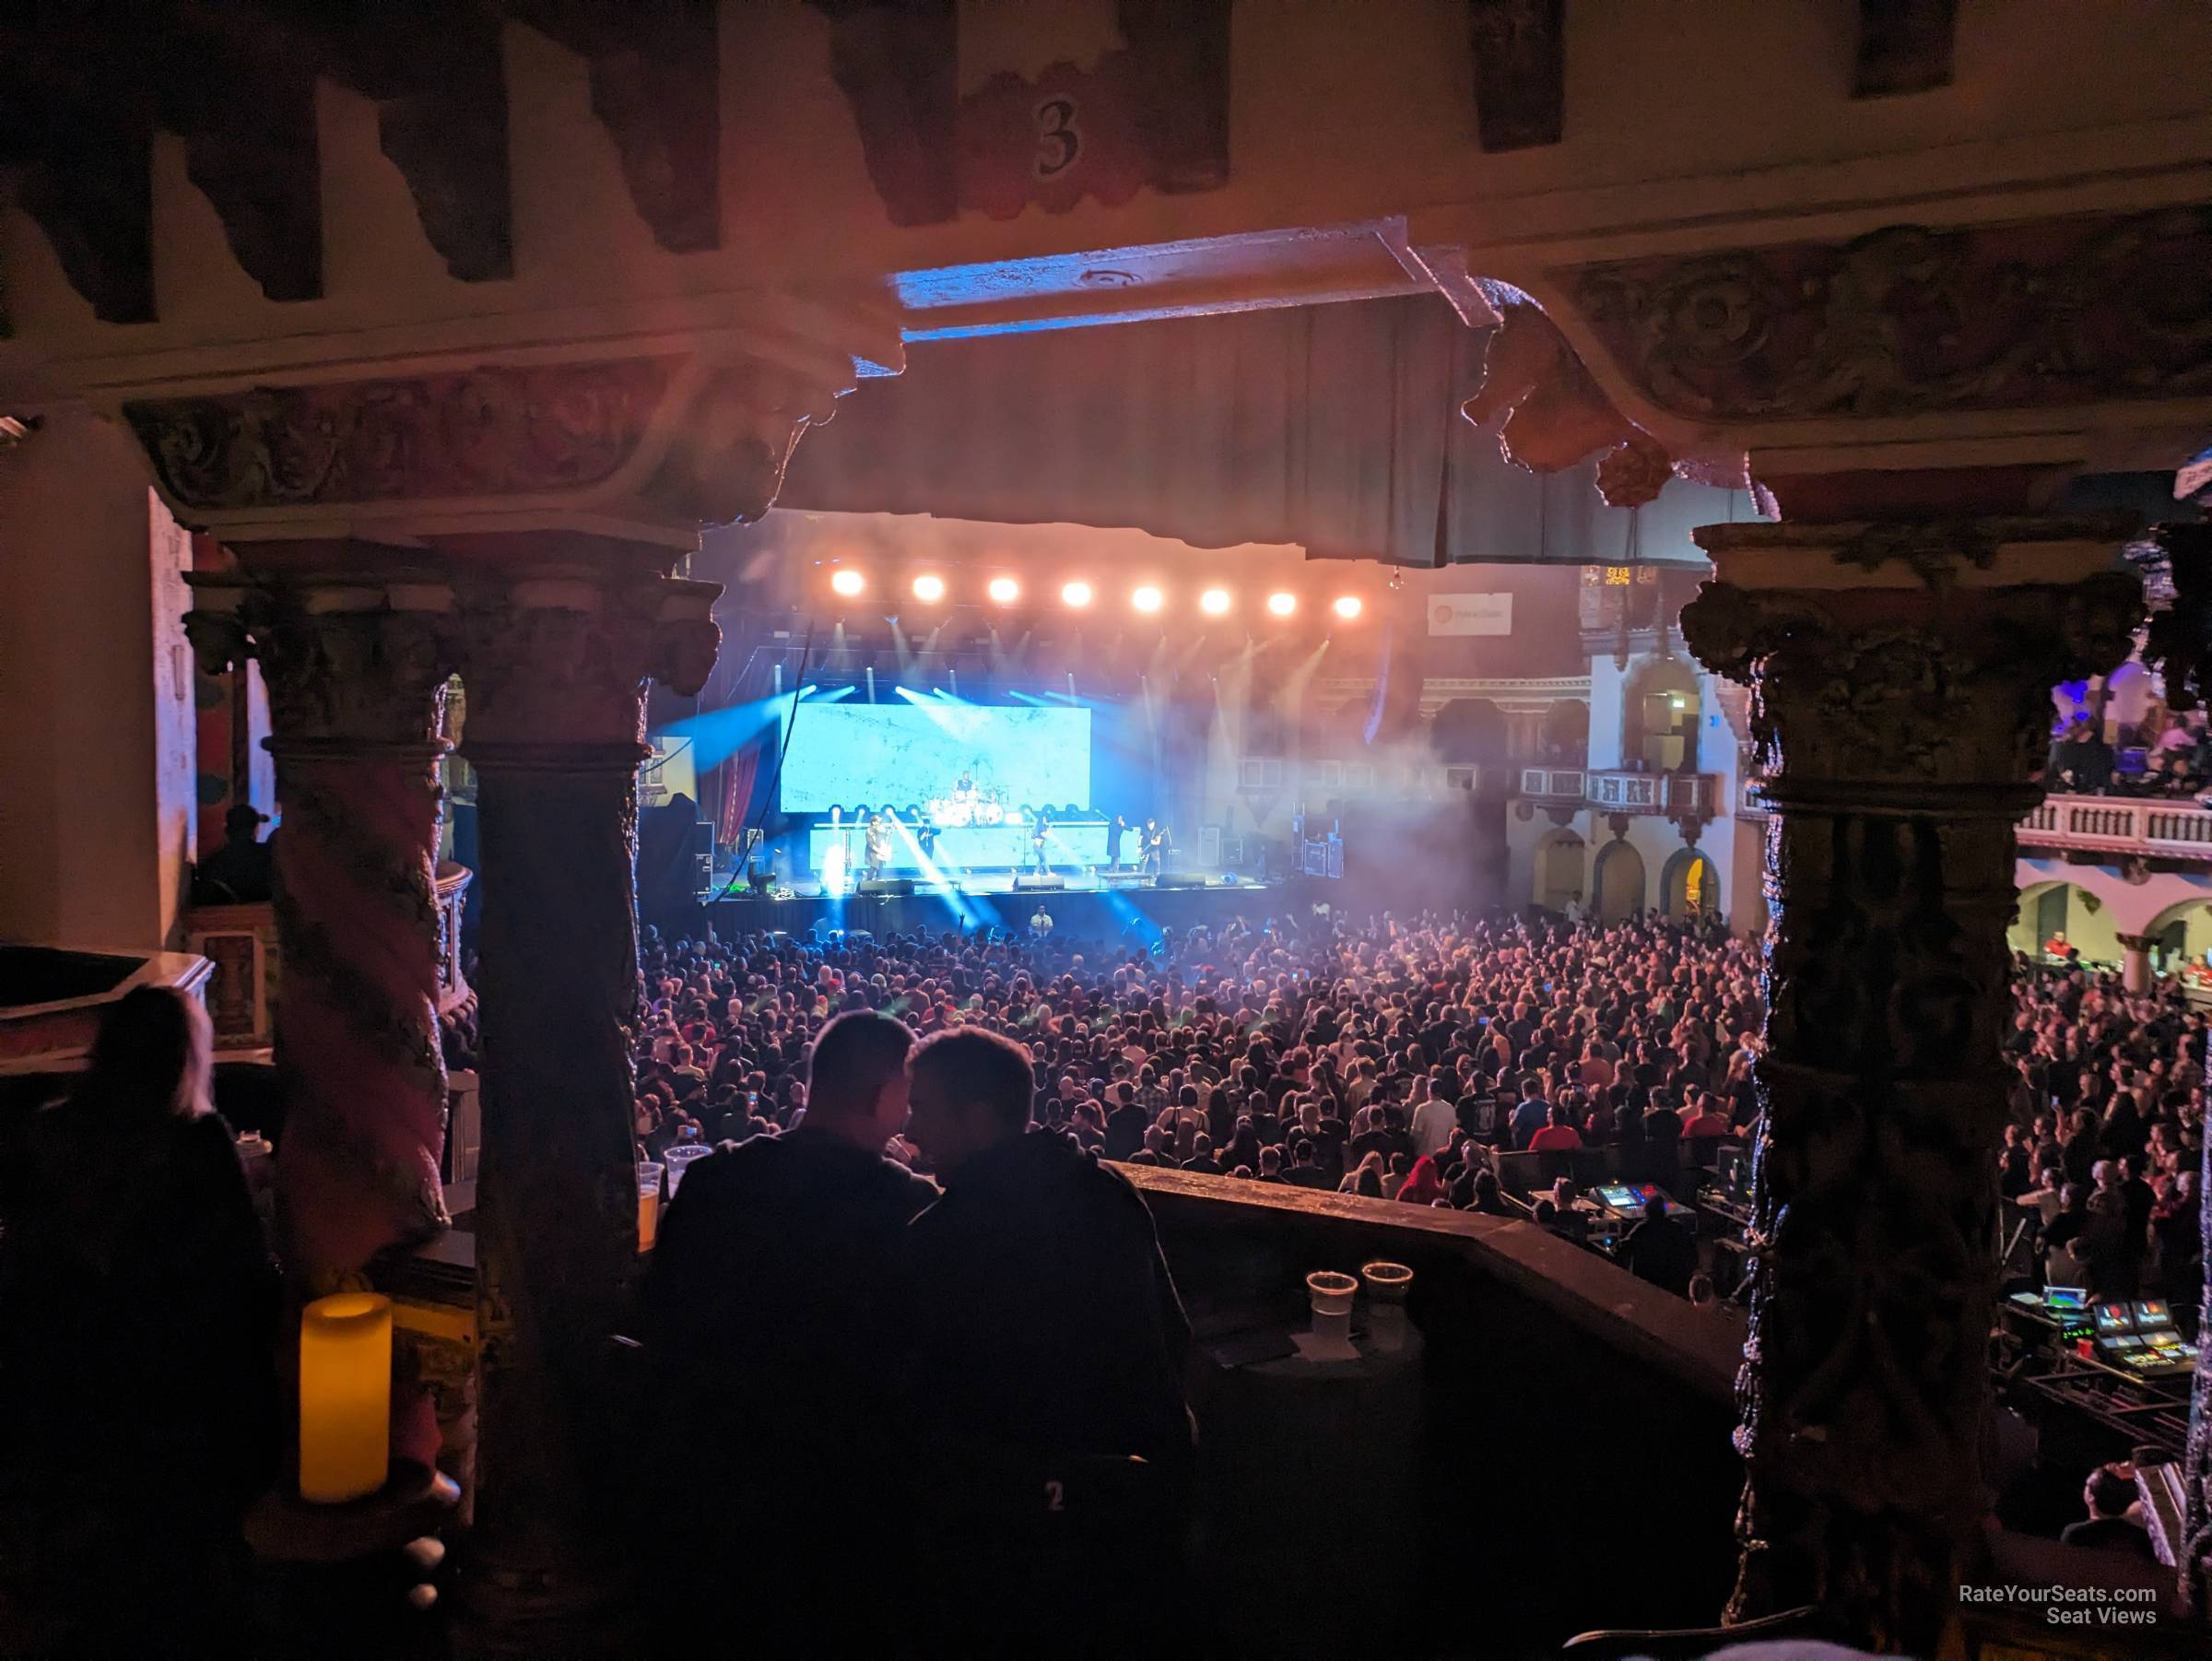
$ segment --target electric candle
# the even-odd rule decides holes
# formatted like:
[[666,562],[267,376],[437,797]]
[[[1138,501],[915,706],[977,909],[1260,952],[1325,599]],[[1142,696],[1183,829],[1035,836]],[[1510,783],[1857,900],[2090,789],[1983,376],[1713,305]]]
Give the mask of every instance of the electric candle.
[[342,1502],[372,1494],[384,1486],[388,1471],[390,1395],[393,1348],[391,1302],[380,1294],[349,1291],[316,1300],[303,1310],[300,1334],[299,1482],[301,1498],[313,1502]]

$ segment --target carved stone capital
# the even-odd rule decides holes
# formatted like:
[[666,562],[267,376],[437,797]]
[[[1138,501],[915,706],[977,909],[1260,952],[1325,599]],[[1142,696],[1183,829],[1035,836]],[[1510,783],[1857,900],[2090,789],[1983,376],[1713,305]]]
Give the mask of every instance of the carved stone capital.
[[468,710],[465,744],[472,757],[495,760],[539,751],[549,760],[590,750],[610,759],[627,751],[632,767],[643,740],[643,696],[647,681],[658,680],[687,695],[700,690],[713,665],[721,636],[711,611],[720,585],[647,576],[607,576],[584,569],[559,569],[535,572],[471,592],[460,617]]
[[829,421],[842,390],[758,359],[716,372],[698,397],[641,494],[684,522],[703,525],[722,525],[758,520],[776,500],[792,454],[808,426]]
[[1871,807],[1888,795],[1931,801],[1930,790],[2026,786],[2047,742],[2049,689],[2057,681],[2106,672],[2127,657],[2143,610],[2138,579],[2110,567],[2122,534],[2108,522],[1997,520],[1907,526],[1747,524],[1704,527],[1695,536],[1715,559],[1718,574],[1681,613],[1688,646],[1707,667],[1749,688],[1749,744],[1772,789],[1853,785]]
[[444,697],[454,666],[451,587],[441,580],[328,577],[263,582],[229,573],[190,577],[197,603],[185,618],[186,631],[203,668],[220,673],[251,657],[260,665],[270,700],[272,748],[280,757],[307,746],[347,749],[396,747],[438,749],[444,748]]

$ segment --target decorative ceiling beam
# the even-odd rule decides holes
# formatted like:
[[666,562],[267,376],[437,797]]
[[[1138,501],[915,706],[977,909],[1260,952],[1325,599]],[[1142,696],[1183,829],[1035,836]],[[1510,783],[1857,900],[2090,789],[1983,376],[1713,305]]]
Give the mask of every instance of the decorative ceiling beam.
[[147,77],[156,88],[160,124],[185,138],[188,178],[215,208],[235,259],[272,301],[300,301],[322,297],[324,283],[320,149],[313,66],[306,58],[208,27],[205,12],[187,11],[165,39],[147,45],[162,56],[161,71]]
[[959,109],[956,0],[809,0],[816,9],[831,18],[831,71],[859,129],[867,171],[893,225],[929,225],[951,220],[959,210],[957,122]]
[[1562,136],[1564,95],[1564,0],[1468,0],[1475,68],[1477,128],[1482,149],[1492,152],[1557,144]]
[[1141,73],[1139,128],[1147,136],[1152,162],[1150,183],[1166,194],[1218,189],[1229,180],[1231,0],[1119,0],[1118,18],[1122,33]]
[[52,147],[23,175],[17,192],[18,204],[44,231],[72,288],[89,303],[100,321],[114,324],[147,323],[156,318],[151,238],[151,126],[146,122],[77,126],[66,145]]
[[676,253],[720,247],[720,104],[718,15],[713,5],[686,0],[610,6],[602,0],[509,0],[512,15],[586,60],[594,112],[617,145],[629,194],[661,247]]
[[435,0],[358,0],[302,11],[297,24],[323,73],[377,102],[381,149],[401,170],[427,238],[457,280],[471,282],[509,278],[513,273],[508,105],[499,14],[478,6]]
[[1861,99],[1915,93],[1947,86],[1952,82],[1958,0],[1860,0],[1853,96]]

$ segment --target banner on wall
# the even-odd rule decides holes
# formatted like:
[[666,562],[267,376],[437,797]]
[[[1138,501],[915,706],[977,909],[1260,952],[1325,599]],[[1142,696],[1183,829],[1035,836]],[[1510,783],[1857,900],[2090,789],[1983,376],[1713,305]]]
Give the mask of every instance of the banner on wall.
[[639,805],[641,809],[662,807],[679,793],[697,803],[699,793],[694,748],[690,737],[670,735],[658,735],[648,737],[653,752],[641,770]]
[[1429,633],[1432,636],[1504,636],[1512,633],[1512,593],[1454,593],[1431,595],[1428,602]]

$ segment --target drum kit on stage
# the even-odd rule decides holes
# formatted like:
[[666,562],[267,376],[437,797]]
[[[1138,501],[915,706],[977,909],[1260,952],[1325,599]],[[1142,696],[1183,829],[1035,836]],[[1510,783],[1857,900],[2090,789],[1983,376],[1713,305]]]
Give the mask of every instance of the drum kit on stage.
[[929,820],[939,829],[958,829],[974,826],[997,826],[1015,821],[1016,816],[1004,803],[1000,792],[995,789],[982,793],[955,791],[951,796],[930,799],[925,809]]

